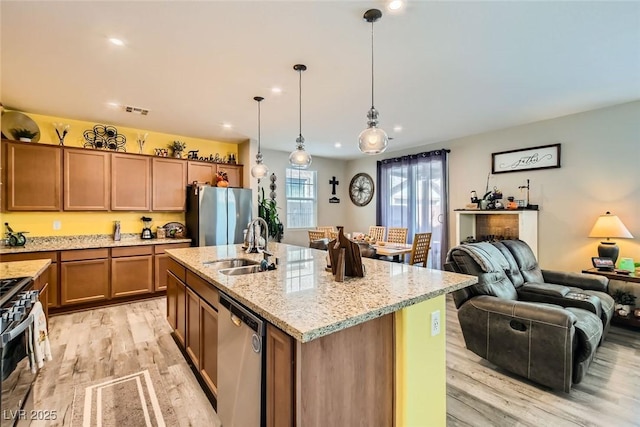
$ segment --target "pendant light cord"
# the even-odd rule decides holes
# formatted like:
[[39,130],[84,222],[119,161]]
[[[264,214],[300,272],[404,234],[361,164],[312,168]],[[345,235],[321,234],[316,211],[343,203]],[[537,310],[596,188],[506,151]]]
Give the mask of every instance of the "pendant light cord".
[[258,153],[261,154],[261,116],[260,101],[258,101]]
[[301,103],[301,78],[302,70],[298,70],[299,74],[299,134],[300,138],[302,136],[301,131],[301,110],[302,112]]
[[371,108],[374,109],[374,28],[373,30],[374,21],[372,21],[371,24],[371,96],[372,100],[371,104],[372,104]]

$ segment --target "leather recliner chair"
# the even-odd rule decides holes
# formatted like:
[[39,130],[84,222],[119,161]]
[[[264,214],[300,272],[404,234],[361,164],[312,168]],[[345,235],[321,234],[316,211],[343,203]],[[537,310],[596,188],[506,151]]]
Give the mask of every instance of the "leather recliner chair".
[[478,284],[453,292],[465,343],[468,349],[498,366],[540,384],[567,392],[583,379],[598,347],[604,338],[609,328],[614,306],[613,298],[607,294],[608,279],[601,276],[545,270],[540,269],[533,253],[528,245],[520,240],[507,240],[494,243],[485,242],[460,245],[451,249],[447,255],[446,270],[478,276]]

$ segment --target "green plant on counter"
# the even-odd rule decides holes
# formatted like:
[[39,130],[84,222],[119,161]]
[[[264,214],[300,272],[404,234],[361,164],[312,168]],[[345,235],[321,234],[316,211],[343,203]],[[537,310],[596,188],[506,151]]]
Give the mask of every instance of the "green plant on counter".
[[14,139],[26,138],[31,139],[37,136],[38,132],[31,131],[27,129],[21,128],[16,128],[11,130],[12,134],[13,132]]
[[616,290],[613,294],[612,296],[617,304],[633,306],[635,304],[636,296],[629,292],[627,292],[620,290]]
[[261,194],[258,198],[258,216],[264,219],[267,224],[269,232],[269,237],[280,243],[284,230],[283,225],[279,219],[277,210],[278,208],[275,200],[266,199],[264,195],[264,188],[260,188]]

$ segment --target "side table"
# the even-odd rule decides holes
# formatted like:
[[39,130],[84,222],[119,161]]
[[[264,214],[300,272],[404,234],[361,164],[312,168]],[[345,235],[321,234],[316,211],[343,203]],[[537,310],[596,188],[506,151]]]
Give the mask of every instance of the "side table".
[[631,293],[636,297],[636,305],[631,310],[630,314],[626,316],[620,316],[615,309],[612,323],[620,324],[637,327],[640,327],[640,317],[634,316],[634,309],[640,308],[640,274],[632,273],[628,275],[624,274],[619,274],[612,271],[601,271],[594,268],[582,270],[583,273],[592,274],[603,276],[609,278],[609,284],[608,293],[612,295],[617,290],[619,290]]

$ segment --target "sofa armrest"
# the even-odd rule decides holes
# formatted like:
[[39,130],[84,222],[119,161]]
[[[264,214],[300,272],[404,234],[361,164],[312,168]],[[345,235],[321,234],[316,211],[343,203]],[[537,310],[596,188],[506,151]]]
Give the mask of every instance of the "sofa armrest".
[[545,283],[527,283],[518,289],[519,294],[521,291],[543,295],[558,297],[564,297],[570,292],[570,288],[562,285],[553,284]]
[[576,287],[587,290],[593,290],[606,292],[608,287],[609,279],[603,276],[581,273],[555,271],[553,270],[542,270],[542,274],[545,282],[555,284]]

